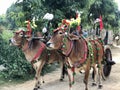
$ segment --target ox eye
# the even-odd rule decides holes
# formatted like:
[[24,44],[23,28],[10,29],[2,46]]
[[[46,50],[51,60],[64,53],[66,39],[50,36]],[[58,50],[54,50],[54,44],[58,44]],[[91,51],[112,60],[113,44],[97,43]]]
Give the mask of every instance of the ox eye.
[[64,34],[61,32],[59,32],[59,34]]
[[22,32],[19,36],[23,36]]
[[64,28],[67,28],[69,26],[65,25]]

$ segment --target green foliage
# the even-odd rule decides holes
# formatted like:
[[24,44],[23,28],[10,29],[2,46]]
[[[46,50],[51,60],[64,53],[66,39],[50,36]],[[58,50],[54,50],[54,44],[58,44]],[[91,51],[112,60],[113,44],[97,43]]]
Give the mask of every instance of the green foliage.
[[12,36],[13,35],[12,31],[8,30],[3,30],[2,35],[2,39],[6,40],[4,41],[9,41],[9,40]]
[[0,15],[0,26],[2,26],[6,27],[7,25],[6,16],[4,15]]
[[[7,19],[9,22],[9,26],[10,28],[14,28],[23,26],[24,21],[29,20],[33,20],[33,17],[37,23],[37,27],[38,25],[37,30],[41,30],[44,24],[40,22],[42,19],[44,15],[48,12],[48,13],[52,13],[54,14],[54,18],[52,21],[52,28],[56,28],[61,21],[61,20],[67,18],[65,19],[75,18],[75,13],[78,9],[78,11],[82,11],[84,13],[81,15],[82,21],[81,19],[83,27],[87,27],[91,25],[91,22],[87,22],[89,21],[93,21],[101,15],[102,15],[103,19],[104,27],[108,29],[109,28],[114,29],[120,27],[120,23],[119,25],[120,19],[120,11],[118,11],[118,7],[116,3],[112,0],[51,0],[24,0],[21,2],[20,3],[19,0],[14,4],[12,5],[11,6],[7,11]],[[92,15],[92,16],[89,15],[93,14]],[[112,19],[111,17],[112,15]]]
[[8,51],[4,53],[1,55],[5,58],[2,60],[3,65],[5,66],[6,70],[4,70],[3,74],[5,77],[6,78],[23,78],[29,75],[32,69],[30,64],[28,63],[27,62],[24,57],[23,55],[17,48],[13,47],[5,47],[5,50]]
[[22,78],[29,77],[34,74],[32,73],[33,71],[31,65],[26,61],[24,56],[22,52],[17,48],[9,45],[8,42],[6,42],[4,38],[3,40],[0,34],[0,65],[2,65],[6,68],[5,70],[1,72],[4,77],[7,78]]
[[[120,19],[117,19],[120,17],[120,13],[119,15],[120,11],[118,11],[118,7],[116,3],[112,0],[96,0],[91,6],[89,10],[89,16],[88,14],[89,20],[92,19],[93,22],[97,17],[98,19],[100,15],[102,15],[104,26],[105,28],[109,29],[113,29],[119,27],[120,27],[119,23]],[[90,14],[92,14],[91,18],[90,16]]]
[[8,8],[6,15],[7,20],[9,24],[8,28],[11,29],[12,29],[23,26],[25,24],[23,23],[25,20],[25,16],[22,9],[22,6],[16,5],[17,4],[12,4],[10,8]]

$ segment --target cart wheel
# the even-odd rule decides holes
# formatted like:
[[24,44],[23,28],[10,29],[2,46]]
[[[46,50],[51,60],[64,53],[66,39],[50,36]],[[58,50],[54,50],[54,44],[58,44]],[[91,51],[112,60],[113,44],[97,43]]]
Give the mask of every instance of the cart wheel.
[[105,52],[105,58],[103,68],[103,72],[105,77],[107,78],[110,74],[112,67],[112,65],[108,62],[112,61],[112,57],[111,50],[110,49],[106,49]]
[[[115,63],[116,62],[112,61],[112,58],[111,50],[110,49],[106,49],[105,52],[105,57],[103,67],[103,72],[104,76],[102,76],[105,81],[105,78],[109,77],[110,73],[111,73],[112,65],[114,65]],[[94,71],[92,71],[92,79],[94,79]],[[112,63],[111,65],[111,61]]]

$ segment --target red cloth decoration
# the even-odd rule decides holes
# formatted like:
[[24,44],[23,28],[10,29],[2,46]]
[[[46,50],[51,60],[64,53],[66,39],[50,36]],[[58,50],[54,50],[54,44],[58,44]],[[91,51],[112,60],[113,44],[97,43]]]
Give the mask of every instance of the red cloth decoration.
[[65,19],[63,19],[62,21],[62,25],[63,24],[69,25],[70,23]]
[[102,32],[103,26],[102,17],[101,14],[99,18],[100,20],[100,29]]
[[31,62],[35,61],[38,57],[40,57],[42,53],[45,48],[45,44],[41,42],[41,45],[38,51],[34,57],[31,61]]
[[75,67],[73,67],[71,68],[72,72],[75,72]]
[[77,29],[80,33],[81,27],[81,26],[77,26]]
[[76,18],[78,18],[78,13],[76,13]]
[[27,30],[28,30],[27,33],[28,36],[31,36],[32,30],[30,25],[30,21],[28,19]]

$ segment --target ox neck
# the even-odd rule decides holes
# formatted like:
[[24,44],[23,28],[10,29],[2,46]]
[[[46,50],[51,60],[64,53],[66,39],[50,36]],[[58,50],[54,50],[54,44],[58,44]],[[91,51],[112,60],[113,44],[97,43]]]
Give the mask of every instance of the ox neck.
[[69,40],[69,38],[65,36],[63,39],[63,43],[61,49],[58,51],[63,51],[61,52],[64,56],[69,57],[70,54],[72,50],[73,46],[73,41],[71,40]]
[[34,61],[38,60],[41,55],[45,49],[45,47],[46,47],[44,43],[39,41],[40,40],[35,40],[27,41],[28,40],[24,41],[24,44],[22,46],[22,50],[26,58],[30,63],[31,61],[31,65]]
[[30,41],[26,41],[28,40],[24,41],[24,44],[22,46],[22,51],[24,52],[30,48]]

